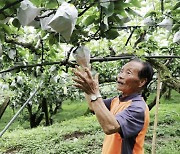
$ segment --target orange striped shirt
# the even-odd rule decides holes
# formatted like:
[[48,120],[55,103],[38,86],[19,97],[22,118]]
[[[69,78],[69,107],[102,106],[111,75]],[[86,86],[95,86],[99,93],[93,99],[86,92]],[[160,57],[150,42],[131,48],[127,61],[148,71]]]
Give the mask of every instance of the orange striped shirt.
[[113,113],[120,125],[121,129],[120,133],[115,133],[110,135],[106,135],[104,141],[103,145],[102,154],[143,154],[144,152],[143,146],[144,144],[145,135],[147,131],[149,123],[149,110],[146,103],[144,101],[140,94],[134,94],[132,95],[122,99],[118,97],[116,97],[109,102],[108,101],[104,101],[106,105],[110,110],[111,113]]

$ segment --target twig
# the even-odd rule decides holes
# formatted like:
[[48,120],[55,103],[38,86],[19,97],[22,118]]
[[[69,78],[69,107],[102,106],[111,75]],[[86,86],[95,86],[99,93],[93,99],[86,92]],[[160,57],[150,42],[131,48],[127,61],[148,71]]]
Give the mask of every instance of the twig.
[[81,12],[78,14],[78,17],[82,16],[88,9],[92,7],[95,3],[91,3],[90,5]]
[[[67,52],[66,61],[65,59],[66,63],[68,63],[70,55],[73,50],[74,47],[70,47],[72,48]],[[66,71],[65,71],[67,74],[68,70],[68,65],[66,65]],[[78,47],[77,46],[77,48],[78,48]]]
[[55,14],[56,10],[53,10],[46,15],[41,16],[37,17],[36,16],[36,20],[43,18],[49,17],[50,15]]
[[44,61],[44,46],[43,41],[40,37],[41,46],[42,52],[41,63],[45,62]]
[[135,30],[135,28],[133,28],[133,29],[127,40],[125,44],[126,47],[131,38]]

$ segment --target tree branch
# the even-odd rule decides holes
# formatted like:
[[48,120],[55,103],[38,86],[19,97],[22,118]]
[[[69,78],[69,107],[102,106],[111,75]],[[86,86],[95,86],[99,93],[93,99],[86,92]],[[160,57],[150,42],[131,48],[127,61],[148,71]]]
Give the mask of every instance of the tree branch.
[[10,3],[6,5],[1,9],[0,8],[0,12],[1,14],[4,10],[9,8],[23,1],[24,0],[18,0],[12,3]]
[[164,0],[160,0],[161,2],[161,11],[163,15],[164,9]]
[[134,44],[134,48],[136,48],[137,44],[138,44],[143,41],[146,34],[146,31],[145,31],[141,33],[139,37]]
[[88,9],[92,7],[95,3],[91,3],[90,5],[81,12],[78,14],[78,17],[82,16]]
[[168,66],[166,66],[160,62],[157,61],[153,59],[148,59],[148,60],[154,68],[156,68],[159,72],[160,70],[160,74],[162,79],[163,84],[164,84],[169,87],[175,90],[180,93],[180,80],[179,80],[176,78],[172,77],[172,75],[170,71],[167,67]]
[[63,61],[51,62],[47,62],[36,64],[24,65],[20,65],[14,66],[6,70],[0,71],[0,74],[10,72],[17,69],[31,68],[39,66],[43,67],[41,66],[51,65],[58,64],[60,66],[68,65],[72,67],[76,67],[74,66],[76,65],[70,62],[66,62],[66,60],[61,60]]
[[[119,56],[109,57],[105,57],[91,58],[90,60],[91,64],[93,62],[101,62],[110,61],[114,61],[122,59],[130,59],[135,57],[135,55],[131,55],[129,56]],[[143,56],[139,58],[155,59],[159,59],[170,58],[180,58],[180,56]]]
[[36,17],[35,20],[40,20],[38,19],[49,17],[51,15],[56,13],[56,10],[53,10],[46,15]]
[[37,51],[37,50],[31,43],[27,43],[19,42],[13,39],[7,39],[5,36],[5,42],[8,43],[15,44],[21,46],[25,48],[27,48],[33,52],[36,53]]
[[[43,66],[50,65],[59,64],[61,66],[65,65],[69,65],[71,67],[75,67],[75,65],[77,65],[75,61],[67,61],[65,58],[65,60],[54,62],[46,62],[37,64],[25,65],[20,65],[12,67],[6,70],[0,71],[0,74],[13,71],[13,70],[17,69],[30,68],[39,66]],[[116,56],[112,57],[107,57],[91,58],[90,61],[91,63],[96,62],[101,62],[116,61],[122,59],[130,59],[136,57],[134,56]],[[144,56],[141,58],[147,58],[149,62],[149,59],[157,59],[172,58],[180,58],[180,56]]]
[[127,40],[125,44],[126,47],[131,38],[135,30],[135,28],[133,28],[133,29]]

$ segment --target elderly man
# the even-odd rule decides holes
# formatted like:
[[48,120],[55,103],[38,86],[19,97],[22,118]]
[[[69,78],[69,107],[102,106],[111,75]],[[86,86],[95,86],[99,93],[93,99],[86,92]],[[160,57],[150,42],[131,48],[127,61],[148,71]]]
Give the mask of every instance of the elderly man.
[[94,112],[105,134],[106,134],[103,145],[102,154],[143,154],[144,150],[143,148],[145,135],[147,131],[149,122],[149,111],[147,106],[141,95],[141,92],[146,85],[151,81],[153,74],[153,70],[149,63],[134,59],[129,62],[123,66],[119,73],[117,77],[117,90],[121,91],[123,95],[108,99],[103,100],[100,93],[98,79],[98,74],[95,75],[95,78],[93,78],[91,73],[88,68],[81,69],[78,67],[73,70],[76,77],[72,79],[76,82],[75,86],[83,90],[90,109]]

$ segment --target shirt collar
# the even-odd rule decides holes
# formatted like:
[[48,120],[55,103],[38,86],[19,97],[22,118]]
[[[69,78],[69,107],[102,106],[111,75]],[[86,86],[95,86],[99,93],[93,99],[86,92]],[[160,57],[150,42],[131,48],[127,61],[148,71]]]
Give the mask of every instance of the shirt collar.
[[128,96],[122,97],[122,95],[119,95],[119,99],[121,102],[125,102],[130,100],[134,100],[132,101],[137,100],[141,100],[141,94],[139,93],[134,93],[136,94],[132,94]]

